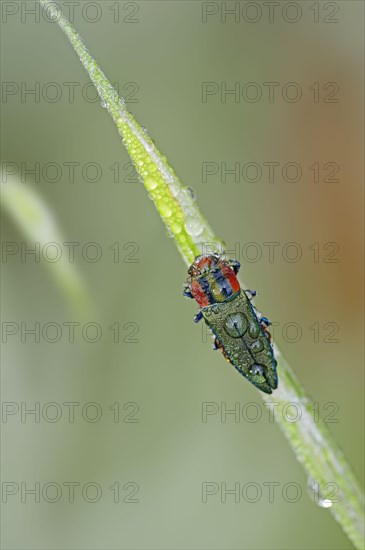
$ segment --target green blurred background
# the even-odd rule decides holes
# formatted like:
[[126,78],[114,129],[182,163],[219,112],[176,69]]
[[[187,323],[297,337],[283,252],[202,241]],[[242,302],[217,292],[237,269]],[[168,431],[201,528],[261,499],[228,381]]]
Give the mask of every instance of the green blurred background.
[[[270,422],[257,391],[211,350],[211,338],[191,320],[197,308],[181,296],[187,270],[140,183],[129,179],[129,159],[105,109],[84,96],[96,97],[82,66],[58,26],[28,13],[35,2],[2,2],[2,78],[6,85],[2,101],[2,159],[7,173],[40,165],[40,178],[28,174],[22,186],[39,196],[62,233],[62,242],[78,242],[74,265],[90,303],[81,312],[53,276],[49,263],[16,254],[3,257],[3,323],[16,323],[20,330],[3,344],[2,396],[8,415],[3,416],[2,481],[14,492],[3,506],[3,548],[124,548],[258,549],[281,548],[341,549],[353,548],[329,512],[315,505],[306,491],[306,477],[276,424]],[[73,3],[75,26],[111,81],[118,84],[121,95],[134,94],[126,104],[148,130],[185,184],[193,188],[205,216],[230,249],[239,243],[244,283],[260,292],[255,304],[275,323],[274,338],[324,417],[337,420],[328,425],[363,484],[363,289],[363,186],[363,2],[280,2],[270,23],[266,3],[226,2],[226,8],[239,7],[238,13],[222,22],[223,4],[215,2],[84,2],[60,3],[67,14]],[[258,182],[221,178],[221,163],[244,165],[257,162],[264,172]],[[255,489],[237,503],[231,494],[222,502],[221,484],[258,484],[263,496],[253,503]],[[20,246],[28,238],[9,212],[3,215],[2,241]],[[221,99],[222,82],[230,89],[237,83],[242,89],[250,81],[262,91],[262,98],[253,103],[243,96]],[[103,331],[100,340],[91,344],[82,337],[81,328],[91,321]],[[284,181],[282,166],[295,161],[303,172],[298,182]],[[286,483],[298,483],[303,495],[294,504],[281,496]],[[99,261],[89,262],[80,249],[94,241],[103,254]],[[302,92],[301,99],[293,103],[282,98],[288,82],[295,82]],[[292,241],[300,247],[302,258],[292,263],[281,254]],[[40,342],[29,335],[21,342],[21,322],[28,328],[40,322]],[[236,402],[243,412],[237,423],[231,414],[222,423],[221,408],[233,409]],[[202,82],[215,82],[219,92],[202,101]],[[203,502],[202,483],[215,483],[220,491]],[[219,412],[202,421],[202,408],[206,402],[216,403]],[[220,171],[203,181],[202,165],[212,162]],[[102,175],[93,183],[94,171],[81,172],[88,163],[97,163]],[[22,407],[33,408],[39,402],[39,422],[31,415],[21,416]],[[266,162],[279,162],[273,183],[269,181]],[[23,492],[39,482],[40,502]],[[73,343],[69,342],[66,322],[78,322]],[[267,482],[279,482],[273,503],[268,498]],[[279,242],[271,262],[264,242]],[[67,482],[76,482],[74,502],[69,502]],[[20,89],[39,87],[40,96],[22,95]],[[269,101],[267,82],[277,82],[274,99]],[[66,163],[76,162],[74,182],[70,181]],[[246,418],[260,408],[263,417],[255,423]],[[42,170],[51,162],[62,168],[58,182],[52,167]],[[333,169],[338,165],[337,181],[323,181]],[[52,342],[54,326],[63,327],[59,341]],[[76,403],[74,423],[69,421],[70,402]],[[246,248],[252,242],[263,256],[254,262],[254,248]],[[119,322],[119,343],[109,327]],[[319,181],[314,181],[313,163],[319,163]],[[76,83],[74,101],[69,100],[70,83]],[[114,502],[116,483],[120,487],[119,502]],[[339,87],[328,102],[333,82]],[[53,240],[46,230],[42,236],[46,243]],[[295,343],[295,327],[299,326],[301,335]],[[119,166],[117,182],[111,166]],[[45,337],[41,329],[54,323]],[[118,246],[121,261],[113,261]],[[204,10],[215,12],[203,19]],[[53,102],[54,91],[62,95]]]

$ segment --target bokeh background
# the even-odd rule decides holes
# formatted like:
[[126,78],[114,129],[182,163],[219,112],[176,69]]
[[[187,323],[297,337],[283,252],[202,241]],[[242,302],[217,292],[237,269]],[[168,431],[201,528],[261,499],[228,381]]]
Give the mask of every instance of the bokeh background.
[[[83,68],[58,26],[30,13],[36,2],[2,2],[2,76],[5,86],[2,101],[2,139],[3,183],[19,183],[18,205],[27,221],[23,223],[4,199],[2,238],[5,246],[2,305],[3,337],[2,396],[5,406],[2,428],[2,481],[9,494],[2,513],[2,543],[4,548],[124,548],[258,549],[281,548],[344,549],[353,547],[327,510],[317,506],[306,492],[306,476],[276,424],[270,422],[257,390],[226,365],[220,353],[213,353],[209,336],[191,321],[197,308],[181,296],[187,270],[140,183],[133,177],[126,153],[109,116],[96,99]],[[238,244],[244,284],[260,291],[255,303],[275,324],[273,336],[323,416],[335,421],[327,424],[363,484],[363,187],[363,2],[280,2],[270,23],[268,8],[257,2],[226,2],[226,7],[240,10],[224,19],[224,2],[84,2],[60,4],[68,14],[72,4],[74,24],[112,82],[117,84],[131,111],[148,130],[185,184],[192,188],[206,217],[231,250]],[[77,242],[72,266],[62,248],[62,260],[54,263],[17,252],[17,247],[54,242],[55,225],[59,231],[58,242]],[[263,171],[257,182],[222,174],[222,165],[257,163]],[[263,495],[254,503],[255,489],[237,503],[231,494],[223,501],[220,484],[258,484]],[[297,182],[285,179],[282,169],[287,162],[296,162],[303,173]],[[282,496],[285,484],[299,484],[303,494],[295,504]],[[202,483],[211,481],[219,491],[202,502]],[[242,95],[222,100],[221,88],[233,88],[237,82]],[[217,93],[202,100],[203,82],[214,82]],[[216,402],[217,413],[202,421],[202,406]],[[298,261],[288,261],[293,241],[302,253]],[[218,172],[204,179],[202,166],[209,161]],[[237,402],[242,415],[221,417],[221,410],[235,408]],[[40,328],[39,341],[23,332],[37,323]],[[268,497],[267,482],[279,483],[272,503]],[[278,242],[271,262],[264,242]],[[74,342],[70,342],[66,323],[76,322]],[[267,162],[280,163],[270,183]],[[265,82],[276,82],[274,97],[270,100]],[[250,102],[246,96],[258,88],[262,98]],[[69,501],[69,482],[76,482],[74,502]],[[40,486],[39,502],[25,491]],[[290,81],[303,93],[299,100],[290,102],[295,90]],[[263,416],[256,423],[248,420],[260,408]],[[74,181],[69,176],[68,163],[76,163]],[[39,162],[39,176],[25,173]],[[39,406],[39,418],[24,411]],[[97,249],[102,255],[96,262],[90,261]],[[23,91],[38,88],[38,97]],[[100,339],[96,340],[95,325],[101,329]],[[74,422],[68,415],[74,402]]]

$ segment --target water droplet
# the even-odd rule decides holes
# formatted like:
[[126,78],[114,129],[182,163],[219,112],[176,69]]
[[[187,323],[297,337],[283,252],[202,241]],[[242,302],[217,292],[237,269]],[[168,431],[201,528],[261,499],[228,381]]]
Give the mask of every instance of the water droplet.
[[194,218],[192,217],[188,217],[185,222],[185,227],[188,234],[194,237],[195,237],[201,234],[203,230],[201,223]]
[[172,213],[172,211],[169,205],[165,203],[161,202],[159,206],[159,210],[162,216],[166,217],[167,218],[171,217]]
[[332,506],[332,501],[329,499],[324,499],[319,502],[319,506],[326,508],[328,508]]
[[145,180],[145,185],[147,189],[148,190],[152,190],[156,188],[157,186],[157,181],[151,177],[146,177]]
[[247,317],[241,312],[236,312],[234,313],[228,314],[224,322],[224,330],[233,338],[241,338],[247,330],[247,323],[248,325]]
[[196,198],[196,193],[194,189],[190,187],[187,187],[187,192],[192,199],[195,200]]
[[[320,489],[319,483],[315,481],[310,477],[308,477],[307,482],[307,492],[310,498],[314,503],[323,508],[330,508],[333,504],[332,500],[324,496]],[[331,486],[333,484],[328,484]],[[328,488],[331,490],[331,487]]]
[[252,351],[258,353],[256,352],[262,351],[262,350],[264,347],[264,345],[262,341],[260,340],[256,340],[250,344],[250,348]]
[[170,183],[169,186],[169,190],[171,194],[174,198],[178,196],[180,192],[180,190],[179,186],[174,183]]
[[264,377],[264,367],[261,365],[257,364],[253,364],[250,369],[251,374],[255,376],[259,376]]
[[255,323],[251,322],[249,328],[249,333],[252,338],[258,338],[259,334],[260,334],[260,330],[259,326]]
[[102,99],[100,102],[101,107],[103,108],[107,108],[107,103]]
[[172,225],[171,223],[171,228],[175,235],[176,234],[180,234],[182,229],[181,225],[177,223],[173,223]]

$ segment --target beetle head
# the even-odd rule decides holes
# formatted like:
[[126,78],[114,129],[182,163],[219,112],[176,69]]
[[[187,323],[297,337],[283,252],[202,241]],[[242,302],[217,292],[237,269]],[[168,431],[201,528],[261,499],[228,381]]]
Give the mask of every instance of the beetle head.
[[207,276],[210,271],[218,267],[219,263],[223,261],[220,260],[220,256],[216,254],[210,255],[201,255],[195,258],[194,262],[190,267],[188,271],[189,275],[193,277]]

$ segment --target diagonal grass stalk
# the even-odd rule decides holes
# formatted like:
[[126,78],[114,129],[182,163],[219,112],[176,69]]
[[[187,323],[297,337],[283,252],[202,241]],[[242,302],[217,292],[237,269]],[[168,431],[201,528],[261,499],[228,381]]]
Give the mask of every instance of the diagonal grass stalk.
[[[81,38],[57,6],[49,0],[39,0],[43,8],[47,10],[47,17],[55,19],[71,43],[95,86],[102,101],[113,119],[125,146],[148,193],[153,200],[160,217],[166,226],[186,264],[190,265],[195,257],[200,254],[202,243],[210,243],[221,244],[204,218],[189,190],[183,185],[147,133],[127,110],[126,106],[86,48]],[[313,404],[285,360],[276,349],[275,354],[278,360],[280,378],[279,387],[275,392],[273,397],[260,393],[266,404],[271,407],[275,404],[275,417],[292,448],[296,457],[302,464],[308,476],[309,485],[313,484],[314,499],[320,506],[329,508],[334,516],[356,548],[360,549],[364,548],[364,504],[362,492],[343,454],[322,421],[316,421],[313,414]],[[298,404],[303,414],[298,422],[289,423],[281,412],[288,402]],[[323,496],[323,490],[334,485],[339,489],[332,500]]]

